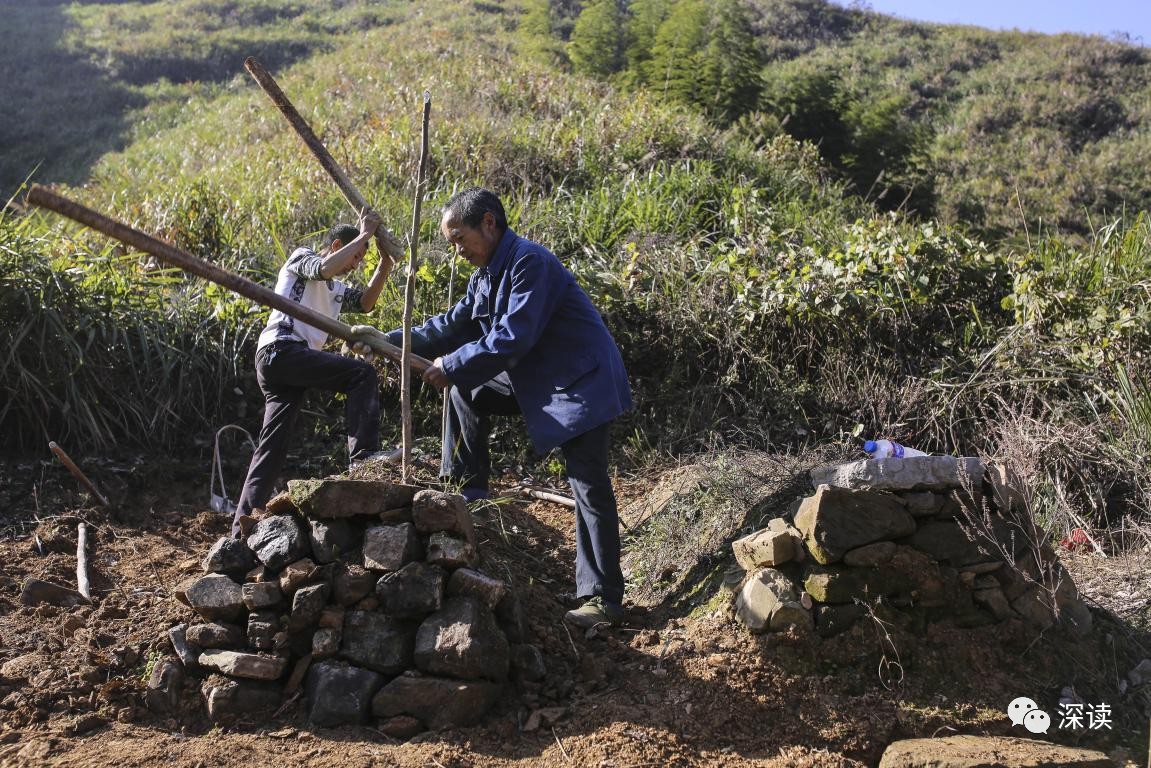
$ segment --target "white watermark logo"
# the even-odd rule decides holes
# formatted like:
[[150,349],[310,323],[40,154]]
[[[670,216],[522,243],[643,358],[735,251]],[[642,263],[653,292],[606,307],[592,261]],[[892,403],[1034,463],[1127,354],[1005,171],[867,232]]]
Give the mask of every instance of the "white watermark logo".
[[[1059,705],[1057,728],[1075,730],[1112,728],[1111,717],[1111,706],[1105,703],[1095,704],[1061,701]],[[1048,735],[1053,720],[1048,713],[1040,709],[1034,700],[1026,697],[1018,697],[1007,706],[1007,714],[1013,726],[1021,725],[1031,733]]]

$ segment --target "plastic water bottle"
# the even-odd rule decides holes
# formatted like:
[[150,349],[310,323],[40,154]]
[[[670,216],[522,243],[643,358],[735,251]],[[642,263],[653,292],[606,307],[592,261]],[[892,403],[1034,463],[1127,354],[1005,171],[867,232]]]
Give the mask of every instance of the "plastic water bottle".
[[870,440],[865,442],[863,448],[866,453],[870,454],[872,459],[918,457],[923,456],[928,456],[929,454],[915,449],[906,447],[896,442],[885,440]]

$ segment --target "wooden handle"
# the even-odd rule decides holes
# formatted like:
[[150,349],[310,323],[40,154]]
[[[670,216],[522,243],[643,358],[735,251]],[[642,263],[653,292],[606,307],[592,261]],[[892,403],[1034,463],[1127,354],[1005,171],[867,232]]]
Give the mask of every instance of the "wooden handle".
[[[247,57],[244,63],[245,67],[272,101],[338,187],[348,203],[358,212],[373,210],[306,121],[302,117],[271,75],[255,57]],[[404,249],[399,240],[382,225],[376,232],[377,246],[382,254],[386,254],[395,265],[403,255]]]
[[[285,314],[351,343],[364,341],[376,352],[397,363],[401,361],[402,356],[400,348],[377,337],[366,339],[352,332],[351,326],[303,306],[265,287],[194,256],[182,250],[110,218],[35,183],[26,196],[27,202],[55,212],[151,255],[164,262],[211,281],[263,305],[277,309]],[[420,356],[410,355],[412,368],[421,374],[431,363]]]
[[70,458],[66,452],[54,441],[49,441],[49,448],[61,462],[93,495],[100,504],[105,507],[109,507],[110,505],[106,497],[101,494],[94,484],[79,468]]

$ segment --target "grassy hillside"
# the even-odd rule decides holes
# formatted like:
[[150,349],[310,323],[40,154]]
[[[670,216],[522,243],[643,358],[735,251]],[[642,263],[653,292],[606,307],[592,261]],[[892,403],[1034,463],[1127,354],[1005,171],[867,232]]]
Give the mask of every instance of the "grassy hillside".
[[[619,427],[619,459],[641,462],[654,451],[679,453],[733,441],[780,447],[845,439],[854,432],[895,437],[930,450],[1004,452],[1025,456],[1052,513],[1070,511],[1099,523],[1146,508],[1150,483],[1141,460],[1151,399],[1145,350],[1151,347],[1151,224],[1137,214],[1094,229],[1081,241],[1038,232],[1025,249],[988,244],[945,221],[913,220],[848,194],[811,144],[717,127],[689,108],[641,91],[628,93],[523,56],[516,26],[526,16],[512,5],[431,0],[374,6],[349,27],[339,21],[355,4],[311,11],[326,40],[307,56],[264,50],[280,82],[394,230],[408,230],[422,91],[433,92],[432,145],[418,317],[444,308],[450,267],[435,229],[435,208],[460,186],[483,182],[505,197],[514,228],[551,246],[593,295],[624,351],[639,407]],[[88,448],[137,445],[174,449],[232,419],[254,427],[250,355],[263,311],[210,286],[175,275],[50,216],[6,214],[0,221],[0,345],[8,351],[0,385],[14,396],[0,406],[0,426],[13,450],[41,444],[46,435]],[[151,100],[132,113],[133,140],[93,165],[88,186],[71,191],[92,205],[254,278],[269,281],[285,253],[337,219],[352,217],[333,187],[237,62],[233,76],[187,84],[132,85]],[[177,60],[179,46],[156,30],[131,41],[136,59]],[[106,19],[131,7],[145,20],[159,4],[68,6],[68,14]],[[398,293],[392,288],[368,322],[384,328],[398,323]],[[419,411],[427,434],[438,432],[438,405],[426,392]],[[124,41],[105,44],[110,61],[128,61]],[[194,28],[208,41],[219,31],[205,20]],[[268,34],[281,27],[284,13],[269,13]]]

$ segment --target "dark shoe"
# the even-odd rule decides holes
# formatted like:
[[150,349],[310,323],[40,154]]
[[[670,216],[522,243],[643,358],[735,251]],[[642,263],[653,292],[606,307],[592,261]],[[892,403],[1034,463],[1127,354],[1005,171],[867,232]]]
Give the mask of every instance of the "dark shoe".
[[566,612],[564,616],[565,620],[578,627],[588,629],[601,625],[617,626],[625,620],[625,613],[621,605],[604,600],[601,596],[592,596],[581,607]]

